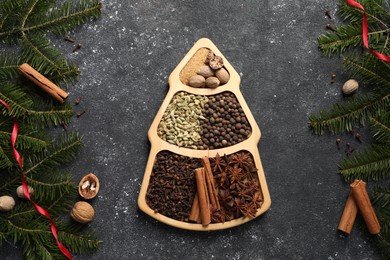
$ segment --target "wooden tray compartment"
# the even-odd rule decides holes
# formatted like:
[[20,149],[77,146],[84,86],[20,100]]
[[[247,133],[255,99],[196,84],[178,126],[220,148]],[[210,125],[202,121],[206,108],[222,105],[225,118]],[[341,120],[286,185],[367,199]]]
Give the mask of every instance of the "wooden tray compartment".
[[[208,39],[202,38],[194,45],[170,75],[169,80],[169,90],[148,132],[148,137],[151,144],[151,149],[146,167],[145,172],[138,199],[138,205],[141,210],[155,219],[172,226],[183,229],[203,231],[217,230],[229,228],[240,225],[253,219],[252,218],[244,217],[221,223],[213,223],[205,227],[200,224],[187,223],[170,218],[155,212],[150,208],[146,202],[146,194],[155,159],[158,152],[165,150],[181,155],[189,157],[200,158],[204,156],[214,157],[217,155],[232,154],[241,150],[245,150],[251,153],[255,162],[259,181],[264,200],[263,205],[257,210],[256,218],[269,209],[271,201],[263,170],[257,145],[260,140],[261,135],[260,130],[247,105],[239,89],[240,77],[227,60],[212,42]],[[157,134],[157,129],[160,122],[167,107],[175,94],[182,91],[197,95],[205,95],[209,96],[221,93],[228,90],[234,94],[242,108],[251,127],[252,133],[249,138],[237,144],[219,149],[207,150],[198,150],[181,147],[171,144],[161,139]],[[224,66],[228,71],[230,75],[229,82],[215,89],[203,88],[193,88],[182,83],[179,74],[191,58],[200,48],[207,48],[223,58],[224,62]]]

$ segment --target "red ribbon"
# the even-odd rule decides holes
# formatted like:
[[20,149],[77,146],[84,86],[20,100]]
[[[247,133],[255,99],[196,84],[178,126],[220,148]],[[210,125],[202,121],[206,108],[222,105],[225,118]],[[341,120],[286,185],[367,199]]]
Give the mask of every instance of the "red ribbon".
[[[15,145],[18,133],[18,124],[16,120],[14,120],[14,124],[11,136],[11,143],[14,155],[15,158],[19,165],[21,169],[21,175],[23,190],[25,196],[32,204],[36,210],[38,212],[49,220],[51,224],[51,231],[61,252],[70,260],[72,260],[72,256],[71,254],[66,247],[62,245],[58,239],[57,232],[57,230],[54,222],[47,211],[43,208],[41,207],[32,200],[28,191],[28,186],[23,173],[23,164],[22,159],[19,153],[15,147]],[[0,99],[0,103],[4,105],[8,110],[10,110],[10,106],[4,101]]]
[[366,12],[363,6],[355,1],[351,0],[346,0],[347,4],[360,9],[363,10],[362,32],[362,36],[364,45],[367,50],[378,58],[385,61],[390,62],[390,57],[389,57],[384,54],[374,51],[369,48],[368,39],[368,24]]

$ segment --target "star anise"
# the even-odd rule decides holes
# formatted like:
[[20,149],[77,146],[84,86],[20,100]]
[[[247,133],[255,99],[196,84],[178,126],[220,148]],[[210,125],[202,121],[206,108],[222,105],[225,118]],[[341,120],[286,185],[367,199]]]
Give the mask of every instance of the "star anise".
[[230,193],[228,189],[220,189],[218,193],[219,200],[221,205],[226,209],[232,207],[234,202],[233,203],[233,198]]
[[237,197],[235,197],[233,201],[233,203],[231,207],[231,211],[234,217],[237,218],[241,217],[242,215],[241,209],[243,206],[245,202],[246,201]]
[[232,219],[230,215],[223,209],[219,209],[221,210],[218,210],[211,212],[211,222],[214,223],[223,223]]
[[251,154],[250,153],[245,151],[242,151],[231,155],[229,158],[229,165],[236,165],[240,168],[242,168],[245,173],[249,173],[256,172],[257,170]]
[[222,171],[214,177],[218,182],[219,187],[228,187],[229,185],[229,179],[228,174],[225,170],[223,171]]
[[247,217],[254,218],[256,217],[257,207],[254,207],[254,205],[250,203],[246,202],[247,203],[240,204],[239,209],[240,207],[240,212],[245,216]]
[[217,153],[215,158],[211,158],[211,163],[213,166],[213,172],[216,172],[218,169],[221,173],[227,167],[227,163],[224,158],[220,157],[218,153]]
[[256,209],[261,207],[262,203],[263,205],[264,200],[262,196],[261,192],[257,192],[252,198],[250,202]]
[[230,183],[241,183],[242,180],[244,176],[240,167],[239,169],[237,164],[235,164],[234,167],[228,167],[228,171],[229,175]]

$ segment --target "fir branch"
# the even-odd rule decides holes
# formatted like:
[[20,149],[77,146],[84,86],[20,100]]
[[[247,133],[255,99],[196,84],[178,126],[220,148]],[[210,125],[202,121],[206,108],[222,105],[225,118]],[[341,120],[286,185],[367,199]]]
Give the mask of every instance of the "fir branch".
[[66,163],[74,159],[76,155],[79,151],[82,145],[80,136],[76,133],[72,133],[67,136],[59,138],[52,147],[40,154],[36,154],[35,157],[31,158],[26,162],[26,166],[24,172],[28,176],[34,173],[38,173],[41,171],[51,171],[57,167],[61,164]]
[[390,112],[387,112],[380,115],[376,115],[375,117],[371,117],[370,119],[371,131],[376,141],[385,144],[390,144]]
[[3,80],[15,78],[19,75],[18,70],[19,65],[21,64],[20,60],[21,59],[16,56],[17,55],[5,53],[0,55],[0,80]]
[[25,63],[27,63],[38,71],[42,74],[49,77],[52,76],[61,76],[61,79],[72,80],[77,77],[78,73],[76,66],[69,63],[63,58],[61,54],[58,50],[51,47],[49,41],[39,36],[28,36],[24,33],[22,37],[23,42],[22,47],[22,58]]
[[[30,149],[33,151],[38,152],[42,151],[47,148],[48,144],[49,144],[48,141],[43,140],[33,136],[25,135],[19,133],[17,138],[17,142],[15,143],[15,147],[19,150],[26,150]],[[9,144],[11,136],[11,132],[1,131],[0,129],[0,143],[7,143]]]
[[[92,231],[81,233],[82,229],[82,225],[76,223],[72,223],[68,224],[64,230],[59,232],[59,238],[63,241],[64,245],[72,251],[78,254],[83,253],[89,253],[99,248],[102,242],[96,239],[96,236]],[[79,228],[73,228],[77,226]]]
[[[51,216],[55,217],[59,216],[64,213],[65,213],[71,208],[72,204],[76,197],[76,196],[71,192],[75,190],[68,189],[64,192],[62,194],[58,194],[56,197],[52,197],[44,199],[37,196],[36,192],[39,192],[39,188],[35,186],[35,192],[34,190],[33,198],[39,205],[44,206]],[[17,206],[8,216],[9,220],[10,219],[16,218],[20,220],[38,221],[42,218],[44,218],[42,215],[38,214],[34,207],[30,203],[26,202],[27,203],[22,203]]]
[[359,54],[355,55],[351,55],[344,59],[344,67],[346,71],[350,73],[350,77],[353,78],[359,79],[363,82],[371,86],[390,87],[390,64],[387,63],[378,59],[371,54],[365,53],[362,55]]
[[[38,90],[31,82],[20,80],[17,71],[21,61],[29,63],[42,74],[57,84],[72,84],[77,80],[78,68],[67,61],[59,51],[52,47],[46,37],[47,33],[61,34],[91,19],[100,16],[101,10],[101,4],[98,0],[62,1],[62,6],[56,7],[54,0],[1,0],[0,5],[0,41],[4,42],[21,44],[21,51],[14,54],[0,54],[0,80],[3,84],[0,88],[0,98],[7,102],[11,107],[10,111],[1,106],[0,111],[0,194],[12,194],[20,183],[20,170],[13,158],[9,140],[14,118],[19,122],[19,135],[15,147],[21,152],[24,164],[24,173],[28,184],[35,188],[34,201],[49,211],[52,217],[57,217],[56,222],[61,241],[75,252],[87,252],[96,249],[99,243],[89,231],[82,235],[85,230],[77,231],[63,224],[62,220],[58,218],[61,214],[68,212],[75,197],[76,186],[69,181],[68,174],[57,170],[61,165],[73,159],[81,148],[81,139],[75,132],[51,142],[42,136],[44,128],[62,123],[68,124],[73,114],[73,110],[70,104],[59,105],[52,100],[46,98],[46,94]],[[2,241],[12,239],[15,244],[21,244],[24,256],[28,259],[60,259],[64,257],[60,252],[51,234],[47,219],[37,213],[30,203],[22,202],[17,204],[12,211],[0,215],[0,246]]]
[[[9,104],[11,108],[11,115],[17,118],[21,118],[29,122],[37,122],[46,126],[53,124],[58,125],[61,123],[68,123],[73,115],[73,111],[72,107],[68,104],[52,106],[47,109],[49,110],[41,110],[41,111],[33,109],[33,105],[36,107],[40,105],[37,101],[34,105],[31,99],[26,98],[26,93],[22,91],[15,86],[15,88],[8,91],[0,90],[0,98]],[[5,108],[1,108],[0,110],[7,111]]]
[[8,156],[9,153],[6,153],[2,147],[0,145],[0,169],[9,168],[11,168],[14,164]]
[[53,172],[53,173],[49,175],[45,174],[35,174],[33,178],[26,176],[26,180],[29,185],[34,188],[35,192],[34,193],[34,199],[41,200],[45,201],[46,200],[52,200],[56,198],[61,198],[64,194],[68,194],[72,188],[75,189],[75,187],[70,181],[66,174],[61,174],[57,172]]
[[63,34],[76,27],[84,23],[92,18],[98,18],[100,15],[102,6],[100,2],[96,0],[91,1],[89,0],[82,0],[77,2],[70,0],[63,4],[61,8],[54,8],[47,17],[41,17],[22,29],[25,32],[34,32],[36,31],[45,32],[48,28],[59,35]]
[[377,207],[385,208],[389,206],[390,206],[390,185],[388,188],[378,187],[376,187],[372,193],[371,198],[372,196],[373,204]]
[[[75,158],[76,155],[82,146],[81,139],[77,133],[72,133],[68,136],[60,138],[50,147],[46,150],[40,153],[36,153],[32,156],[27,156],[22,154],[24,165],[25,165],[23,173],[24,173],[26,178],[29,178],[31,174],[36,174],[38,178],[40,174],[44,174],[51,173],[61,164],[66,163]],[[14,174],[7,174],[5,178],[0,178],[0,190],[11,190],[19,185],[20,176],[17,172]],[[52,191],[54,190],[47,186],[47,191]],[[46,174],[46,178],[53,178]],[[48,196],[50,197],[53,195],[49,192]]]
[[[318,38],[318,45],[320,50],[327,56],[338,54],[342,54],[350,49],[358,47],[363,47],[363,44],[361,32],[362,31],[361,22],[363,14],[362,10],[350,6],[346,3],[342,2],[338,11],[345,21],[349,21],[350,24],[337,27],[334,32],[328,32]],[[369,35],[370,48],[375,50],[380,49],[383,53],[387,43],[387,39],[390,33],[390,29],[387,24],[390,19],[390,15],[385,9],[382,1],[359,1],[365,6],[369,27],[368,37]]]
[[328,32],[322,35],[318,39],[318,47],[324,55],[328,57],[337,54],[335,53],[341,54],[345,52],[352,47],[362,46],[361,28],[357,28],[351,25],[345,25],[335,29],[335,32]]
[[309,118],[309,125],[315,134],[321,135],[326,129],[330,130],[334,134],[341,133],[347,131],[352,131],[357,124],[363,126],[367,123],[368,117],[374,116],[381,111],[385,111],[390,105],[390,89],[386,88],[385,91],[378,91],[378,93],[358,95],[341,104],[335,104],[329,112],[325,110],[320,112],[319,115],[311,115]]
[[339,165],[340,173],[344,178],[346,182],[351,182],[355,179],[368,180],[382,180],[390,177],[390,147],[383,145],[375,145],[362,152],[357,153],[352,156],[346,157]]
[[18,186],[20,182],[20,174],[18,170],[5,170],[3,169],[0,173],[1,176],[0,181],[0,190],[2,194],[10,194],[10,193],[15,191],[15,190]]
[[91,18],[96,18],[100,16],[102,6],[100,2],[96,0],[82,0],[75,3],[74,1],[70,0],[64,3],[61,8],[53,8],[47,17],[39,17],[39,19],[33,19],[29,20],[30,16],[34,11],[35,6],[38,0],[30,1],[30,8],[24,13],[20,27],[14,27],[4,31],[0,31],[0,38],[11,38],[14,40],[22,35],[26,33],[39,32],[45,32],[49,29],[53,32],[60,34],[66,32],[87,21]]
[[[385,10],[384,5],[384,0],[362,0],[358,1],[365,7],[368,23],[373,25],[382,26],[388,29],[387,23],[390,18],[390,14]],[[346,1],[341,1],[337,13],[342,17],[344,21],[348,21],[353,24],[361,24],[362,19],[363,15],[363,10],[351,6],[346,3]]]

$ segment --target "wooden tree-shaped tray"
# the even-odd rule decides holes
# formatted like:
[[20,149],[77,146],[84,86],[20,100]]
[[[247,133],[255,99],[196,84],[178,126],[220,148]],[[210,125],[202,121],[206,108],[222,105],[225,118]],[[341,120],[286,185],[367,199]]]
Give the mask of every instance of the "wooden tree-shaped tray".
[[[256,168],[263,199],[261,207],[257,209],[255,217],[259,216],[269,209],[271,201],[259,153],[257,146],[261,136],[260,130],[247,105],[239,89],[240,83],[240,77],[231,65],[213,43],[208,39],[202,38],[194,45],[174,70],[169,77],[169,90],[148,132],[148,137],[151,144],[151,149],[146,167],[144,176],[138,199],[138,206],[144,212],[159,221],[178,228],[190,230],[205,231],[225,229],[240,225],[254,219],[249,217],[242,217],[221,223],[212,223],[206,226],[196,223],[192,223],[176,220],[154,211],[148,204],[146,198],[149,182],[157,154],[162,151],[169,151],[176,154],[194,158],[201,158],[205,156],[214,157],[218,155],[231,154],[240,151],[249,151],[252,155]],[[209,96],[218,94],[224,92],[229,92],[234,94],[242,108],[251,127],[252,134],[245,140],[239,143],[226,147],[215,149],[194,149],[182,147],[169,143],[158,136],[157,130],[163,115],[175,94],[182,92],[196,95]],[[227,83],[216,88],[195,88],[184,84],[180,78],[180,73],[197,51],[202,48],[206,48],[212,51],[217,55],[223,58],[223,62],[224,66],[231,76]]]

